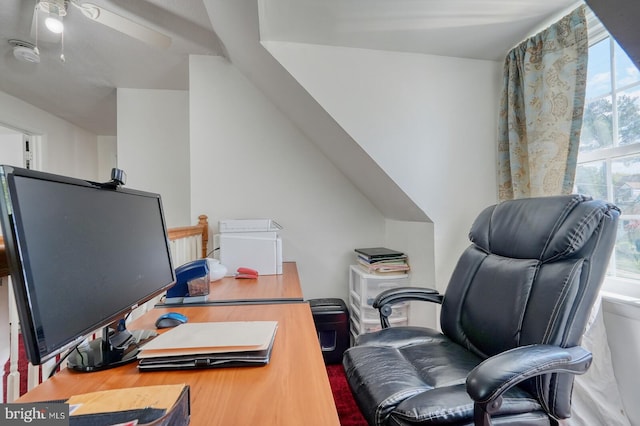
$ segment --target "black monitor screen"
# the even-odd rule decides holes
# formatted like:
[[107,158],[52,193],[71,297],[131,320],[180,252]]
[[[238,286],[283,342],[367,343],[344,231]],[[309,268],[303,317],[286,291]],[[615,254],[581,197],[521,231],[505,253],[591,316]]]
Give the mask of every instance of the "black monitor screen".
[[117,320],[132,309],[164,291],[173,284],[175,279],[160,195],[5,166],[0,171],[3,192],[2,209],[2,226],[27,355],[32,363],[39,364],[92,332]]

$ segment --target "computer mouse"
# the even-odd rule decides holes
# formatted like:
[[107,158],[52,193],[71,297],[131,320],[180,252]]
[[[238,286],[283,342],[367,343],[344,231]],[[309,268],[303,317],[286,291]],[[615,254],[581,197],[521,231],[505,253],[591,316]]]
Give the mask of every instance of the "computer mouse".
[[155,323],[156,328],[160,329],[174,327],[181,324],[186,323],[188,320],[186,316],[180,313],[174,312],[169,312],[164,314],[163,314],[158,317]]

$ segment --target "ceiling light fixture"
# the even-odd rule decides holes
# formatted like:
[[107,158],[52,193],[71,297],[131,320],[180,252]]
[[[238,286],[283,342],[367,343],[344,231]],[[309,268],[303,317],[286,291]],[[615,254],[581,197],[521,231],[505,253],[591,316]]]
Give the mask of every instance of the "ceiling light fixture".
[[[33,50],[39,56],[38,48],[41,18],[45,20],[45,24],[48,30],[60,35],[60,61],[65,62],[64,47],[64,27],[62,19],[67,17],[69,5],[75,6],[86,17],[93,21],[158,48],[166,49],[170,47],[172,43],[171,37],[149,27],[92,3],[88,3],[83,0],[36,0],[32,25],[32,30],[35,34],[35,44]],[[71,16],[72,21],[76,16]],[[50,37],[47,41],[51,41]]]
[[46,27],[52,32],[58,34],[62,33],[64,29],[63,18],[67,13],[67,6],[68,0],[41,0],[39,3],[39,7],[43,12],[48,14],[45,20]]
[[58,34],[62,33],[64,29],[64,25],[61,18],[59,16],[51,15],[53,16],[48,16],[45,20],[45,24],[48,29],[52,32]]

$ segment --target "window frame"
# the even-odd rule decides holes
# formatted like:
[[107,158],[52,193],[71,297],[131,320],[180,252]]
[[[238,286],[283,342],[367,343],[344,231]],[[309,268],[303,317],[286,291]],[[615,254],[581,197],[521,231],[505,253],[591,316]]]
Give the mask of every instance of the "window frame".
[[[638,82],[620,87],[616,86],[616,68],[614,44],[615,40],[591,11],[587,8],[587,18],[589,37],[589,48],[609,38],[610,50],[611,93],[601,96],[606,97],[611,95],[612,107],[612,130],[613,136],[618,137],[618,123],[617,104],[618,94],[630,88],[640,86]],[[616,145],[618,141],[614,140],[614,146],[602,148],[593,151],[579,152],[577,160],[577,165],[595,162],[603,162],[606,168],[606,184],[609,201],[613,201],[614,193],[612,178],[612,162],[624,157],[634,155],[640,155],[640,142],[620,146]],[[640,300],[640,277],[637,279],[608,274],[605,278],[602,289],[603,296],[607,298],[614,298],[619,301],[633,303]],[[615,260],[615,249],[611,261]]]

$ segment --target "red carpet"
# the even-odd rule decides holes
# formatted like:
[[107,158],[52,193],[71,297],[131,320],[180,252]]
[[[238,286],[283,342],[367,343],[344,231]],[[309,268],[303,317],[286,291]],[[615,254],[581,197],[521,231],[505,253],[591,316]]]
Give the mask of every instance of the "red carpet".
[[341,426],[367,426],[367,423],[356,405],[345,377],[343,368],[341,364],[327,365],[327,371],[339,417]]

